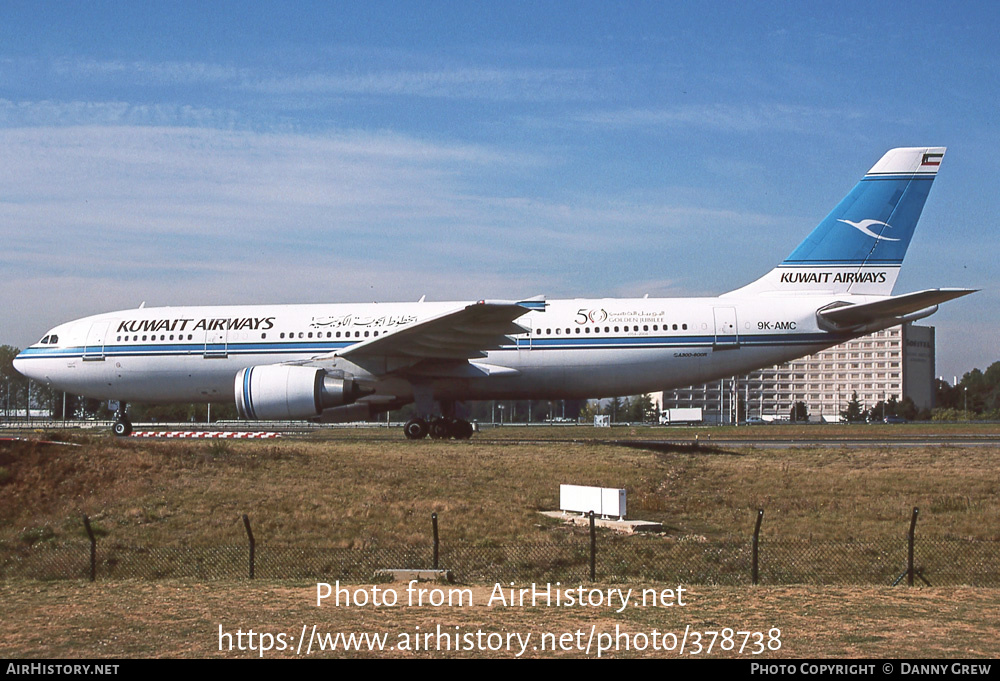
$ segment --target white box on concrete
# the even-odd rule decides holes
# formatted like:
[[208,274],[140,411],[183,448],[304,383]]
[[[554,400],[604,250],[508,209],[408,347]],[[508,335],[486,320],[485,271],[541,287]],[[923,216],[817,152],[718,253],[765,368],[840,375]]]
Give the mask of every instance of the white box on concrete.
[[562,484],[560,488],[560,510],[567,512],[588,513],[592,511],[601,517],[616,516],[623,520],[626,513],[626,493],[625,489],[604,488]]
[[622,520],[626,512],[626,491],[623,489],[601,488],[602,500],[602,515],[607,516],[617,516]]

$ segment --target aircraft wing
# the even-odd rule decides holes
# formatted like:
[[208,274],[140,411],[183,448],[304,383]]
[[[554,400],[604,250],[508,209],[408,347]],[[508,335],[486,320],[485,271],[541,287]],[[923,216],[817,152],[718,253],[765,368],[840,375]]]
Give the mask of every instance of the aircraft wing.
[[975,292],[975,289],[931,289],[887,298],[873,302],[853,305],[847,304],[824,308],[817,313],[821,320],[828,322],[837,328],[849,328],[891,318],[898,318],[927,310],[929,315],[941,303]]
[[468,360],[485,357],[488,350],[496,349],[511,342],[509,335],[526,333],[528,329],[516,323],[516,319],[534,309],[544,308],[544,298],[537,297],[523,301],[494,301],[482,300],[422,321],[390,333],[351,346],[343,350],[313,358],[311,364],[342,358],[359,365],[376,375],[382,375],[428,361],[441,365],[467,364]]

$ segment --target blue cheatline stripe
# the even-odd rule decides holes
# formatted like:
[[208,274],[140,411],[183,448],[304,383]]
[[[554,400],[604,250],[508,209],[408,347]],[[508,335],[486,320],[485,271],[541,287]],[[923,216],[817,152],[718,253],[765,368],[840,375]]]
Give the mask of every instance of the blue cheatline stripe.
[[635,336],[610,338],[590,336],[552,337],[524,339],[517,339],[517,346],[524,349],[530,345],[533,348],[574,347],[578,348],[605,347],[624,348],[640,346],[669,347],[710,346],[719,342],[730,343],[738,341],[744,344],[755,345],[796,344],[846,340],[849,335],[821,333],[722,335],[681,336]]
[[[250,354],[279,352],[283,353],[324,352],[348,347],[360,341],[351,342],[289,343],[232,344],[228,348],[228,354]],[[175,355],[197,356],[205,354],[205,345],[198,343],[193,344],[129,345],[105,346],[105,355],[119,356],[152,356]],[[84,348],[79,346],[72,348],[26,348],[20,355],[24,359],[39,357],[61,357],[72,358],[82,356]],[[217,348],[209,346],[208,350],[213,351]]]
[[926,172],[924,173],[911,174],[899,173],[871,174],[864,176],[861,181],[899,180],[922,180],[931,181],[936,177],[936,173]]
[[[847,334],[820,333],[676,336],[623,336],[619,337],[577,336],[517,338],[514,343],[497,348],[501,350],[527,350],[601,349],[710,347],[719,343],[733,344],[737,342],[745,346],[769,346],[826,343],[837,344],[853,337]],[[353,344],[270,344],[246,344],[230,349],[229,355],[285,355],[327,351]],[[116,357],[197,356],[203,355],[203,345],[181,346],[147,346],[134,347],[120,346],[106,347],[106,354]],[[54,349],[30,348],[21,353],[22,359],[37,359],[52,358],[69,359],[83,357],[83,347]],[[245,383],[250,380],[246,375]]]
[[[832,260],[828,261],[813,261],[791,262],[783,262],[776,266],[780,269],[807,269],[814,268],[818,266],[829,267],[842,267],[846,269],[857,269],[860,267],[872,267],[871,261],[862,264],[840,260]],[[882,262],[876,263],[878,267],[885,269],[900,269],[901,265],[897,262],[887,262]]]
[[889,268],[900,269],[901,264],[899,260],[891,259],[883,259],[869,258],[863,262],[859,261],[829,260],[824,260],[816,259],[812,260],[790,261],[784,261],[777,266],[778,269],[805,269],[821,267],[827,268],[832,267],[838,267],[854,269]]
[[250,367],[244,370],[244,386],[243,390],[244,394],[244,407],[246,412],[246,417],[250,419],[256,419],[255,411],[252,404],[252,392],[250,388],[251,382],[251,377],[254,367]]

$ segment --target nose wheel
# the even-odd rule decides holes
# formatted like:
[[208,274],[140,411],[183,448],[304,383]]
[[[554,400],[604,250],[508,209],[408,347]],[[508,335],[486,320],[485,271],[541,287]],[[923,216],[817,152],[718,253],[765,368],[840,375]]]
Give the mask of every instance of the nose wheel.
[[132,424],[127,414],[125,402],[121,404],[115,415],[115,420],[113,426],[113,431],[116,436],[123,437],[131,435],[133,428]]

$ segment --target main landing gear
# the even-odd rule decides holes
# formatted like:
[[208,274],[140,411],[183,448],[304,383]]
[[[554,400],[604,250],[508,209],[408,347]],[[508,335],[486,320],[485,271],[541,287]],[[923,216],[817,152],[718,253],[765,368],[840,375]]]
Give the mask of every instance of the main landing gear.
[[116,412],[113,427],[113,431],[116,436],[123,437],[131,435],[133,428],[132,424],[127,414],[127,405],[123,401]]
[[446,439],[450,438],[464,440],[470,439],[474,431],[472,424],[463,419],[440,417],[435,417],[428,422],[421,418],[415,418],[408,421],[404,426],[404,433],[407,439],[422,439],[429,434],[432,439]]

